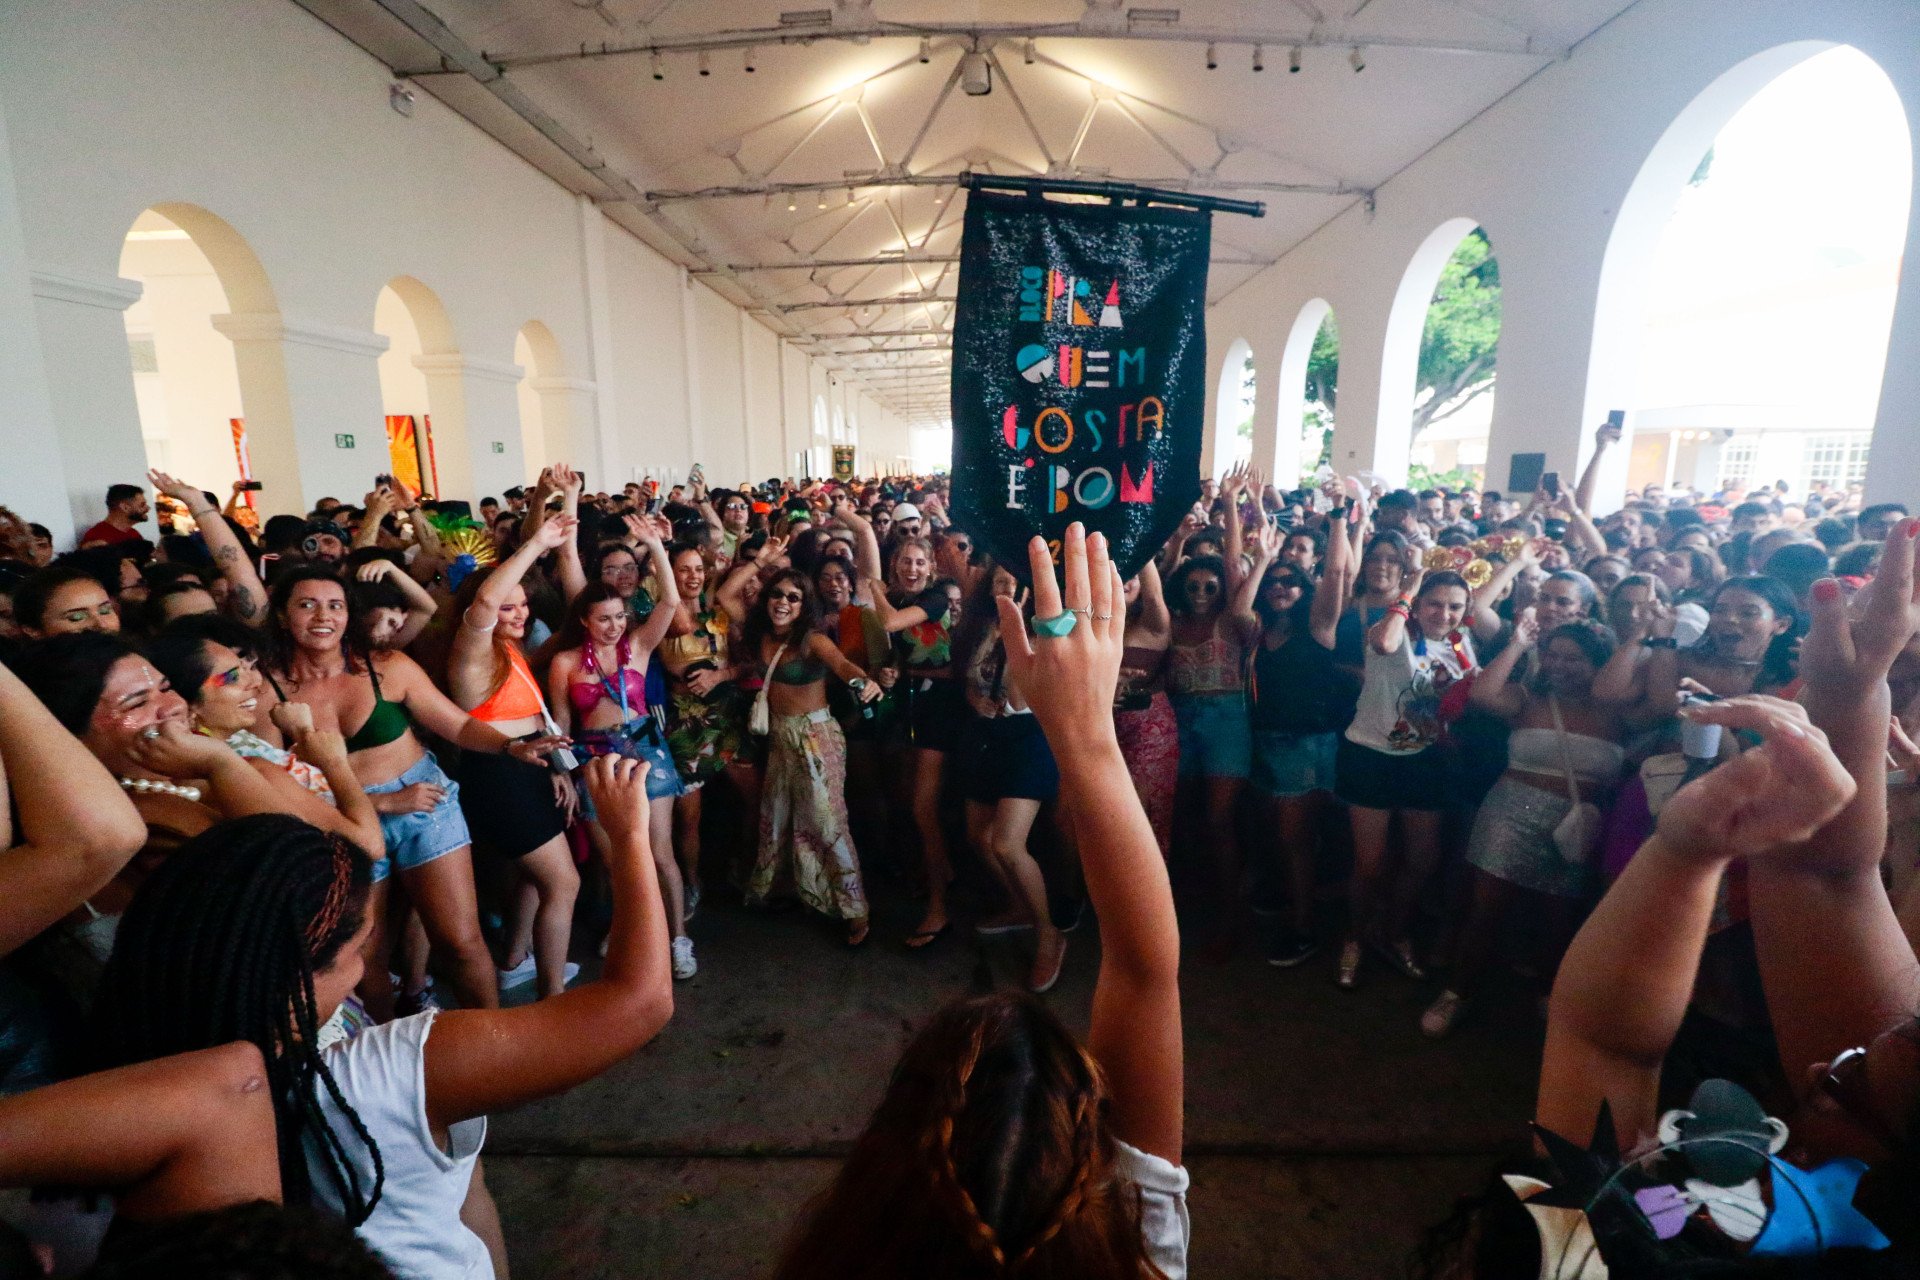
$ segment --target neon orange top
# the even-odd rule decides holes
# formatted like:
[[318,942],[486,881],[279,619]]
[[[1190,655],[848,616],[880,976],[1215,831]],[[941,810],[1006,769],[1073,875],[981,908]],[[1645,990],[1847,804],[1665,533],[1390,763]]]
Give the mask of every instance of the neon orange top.
[[491,723],[512,721],[543,715],[544,703],[525,657],[517,645],[507,644],[506,649],[512,670],[506,680],[482,703],[469,713],[475,719]]

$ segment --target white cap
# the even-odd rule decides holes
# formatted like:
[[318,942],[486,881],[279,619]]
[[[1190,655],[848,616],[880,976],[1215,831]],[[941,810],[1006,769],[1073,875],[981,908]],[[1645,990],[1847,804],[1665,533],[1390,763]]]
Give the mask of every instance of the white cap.
[[917,507],[910,503],[901,502],[895,505],[891,512],[895,521],[922,518],[921,513]]

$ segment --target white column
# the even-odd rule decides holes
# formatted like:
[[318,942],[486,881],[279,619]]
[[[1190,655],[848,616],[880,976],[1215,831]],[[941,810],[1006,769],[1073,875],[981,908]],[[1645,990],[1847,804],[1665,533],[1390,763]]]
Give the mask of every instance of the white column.
[[587,472],[589,489],[596,491],[618,489],[625,481],[625,475],[615,476],[598,463],[599,452],[595,440],[595,408],[598,386],[594,381],[567,377],[537,377],[529,379],[528,387],[538,398],[547,447],[551,455]]
[[1393,421],[1383,421],[1382,356],[1393,293],[1335,299],[1340,335],[1339,387],[1331,465],[1336,474],[1344,476],[1373,469],[1395,483],[1404,483],[1410,444],[1410,401],[1404,393],[1393,397]]
[[582,291],[584,296],[590,382],[593,398],[584,415],[569,415],[568,447],[573,451],[572,465],[586,470],[593,489],[614,490],[637,475],[631,455],[625,450],[618,434],[618,416],[612,373],[615,363],[611,309],[606,265],[605,218],[588,195],[576,196],[580,230]]
[[[1904,261],[1889,338],[1888,354],[1869,457],[1864,493],[1865,503],[1903,502],[1910,511],[1920,512],[1920,360],[1915,357],[1920,351],[1920,208],[1909,213]],[[1908,98],[1909,118],[1920,131],[1920,105]]]
[[1276,430],[1285,336],[1269,335],[1263,340],[1250,340],[1255,364],[1255,400],[1253,408],[1253,431],[1250,457],[1252,465],[1266,473],[1268,480],[1282,489],[1292,487],[1291,472],[1283,473],[1278,470],[1280,441]]
[[[694,284],[686,268],[682,266],[679,279],[682,340],[684,401],[686,412],[686,435],[684,451],[680,457],[661,459],[671,476],[681,476],[691,464],[703,461],[702,444],[706,437],[706,424],[702,417],[698,354],[696,348],[698,327],[693,292]],[[715,475],[712,482],[719,484],[733,483],[733,478]],[[673,447],[662,440],[662,446],[669,451]]]
[[211,324],[233,342],[254,473],[263,483],[260,508],[263,514],[304,513],[324,496],[355,505],[372,486],[374,477],[391,469],[378,381],[378,357],[389,345],[387,337],[373,332],[257,311],[214,316]]
[[[68,512],[39,515],[51,528],[70,519],[76,529],[83,529],[103,518],[105,490],[113,483],[143,484],[148,462],[140,426],[123,314],[142,294],[141,284],[115,276],[92,277],[43,270],[31,272],[45,388],[55,428],[51,435],[63,465],[50,474],[64,474]],[[44,496],[33,507],[38,513],[45,501]]]
[[[75,514],[80,509],[59,445],[60,433],[40,344],[28,340],[39,326],[4,120],[0,116],[0,330],[14,339],[0,344],[0,448],[8,462],[0,471],[0,502],[25,519],[46,524],[59,548],[74,542]],[[126,382],[131,396],[130,364]],[[104,498],[104,490],[93,501]]]
[[517,385],[525,373],[521,365],[452,354],[414,356],[413,363],[426,378],[443,496],[477,502],[480,497],[532,481],[523,457],[518,419]]

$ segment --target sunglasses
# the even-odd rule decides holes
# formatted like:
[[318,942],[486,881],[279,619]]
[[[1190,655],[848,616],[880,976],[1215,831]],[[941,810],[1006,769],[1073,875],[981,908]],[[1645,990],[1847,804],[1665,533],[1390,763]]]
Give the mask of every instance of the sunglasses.
[[779,601],[796,604],[804,603],[805,598],[804,594],[796,592],[771,592],[767,598],[772,601]]

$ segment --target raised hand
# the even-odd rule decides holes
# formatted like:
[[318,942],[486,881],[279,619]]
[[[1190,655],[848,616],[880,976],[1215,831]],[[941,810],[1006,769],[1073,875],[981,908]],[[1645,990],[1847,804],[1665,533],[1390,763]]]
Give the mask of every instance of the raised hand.
[[544,551],[556,550],[566,544],[574,535],[579,526],[579,520],[575,517],[560,515],[543,522],[528,541]]
[[1535,607],[1529,606],[1523,610],[1515,621],[1513,643],[1524,651],[1533,648],[1539,641],[1540,627]]
[[1812,589],[1812,623],[1800,649],[1799,670],[1809,689],[1829,697],[1839,694],[1864,696],[1885,679],[1896,657],[1920,628],[1920,585],[1915,582],[1916,537],[1920,537],[1920,518],[1901,521],[1888,535],[1877,573],[1849,604],[1843,599],[1839,583],[1829,577],[1816,582]]
[[1271,523],[1263,520],[1255,532],[1255,550],[1257,559],[1270,562],[1278,555],[1282,542],[1281,531]]
[[1018,603],[1007,596],[996,599],[1009,671],[1057,752],[1075,749],[1075,745],[1114,742],[1112,707],[1118,684],[1125,629],[1124,589],[1102,533],[1088,537],[1081,523],[1070,524],[1063,545],[1064,591],[1056,579],[1046,543],[1037,536],[1029,542],[1029,554],[1035,618],[1054,618],[1070,610],[1078,620],[1067,636],[1052,637],[1029,634]]
[[1657,826],[1660,839],[1677,854],[1707,860],[1741,857],[1760,860],[1777,850],[1808,839],[1839,812],[1853,796],[1857,785],[1830,748],[1825,734],[1809,721],[1804,707],[1765,695],[1748,695],[1713,703],[1694,703],[1680,709],[1685,719],[1759,734],[1761,743],[1678,790],[1661,810]]
[[557,463],[550,470],[558,490],[569,498],[577,498],[584,485],[583,477],[567,463]]
[[203,498],[198,488],[157,469],[150,469],[147,473],[148,482],[158,491],[180,502],[192,511],[197,501]]
[[[608,755],[596,757],[583,770],[587,791],[602,827],[611,834],[624,835],[637,843],[642,857],[646,857],[644,839],[648,829],[649,805],[646,795],[645,780],[650,767],[647,761]],[[613,846],[617,854],[624,842],[614,841]]]
[[373,583],[400,571],[391,560],[380,558],[368,561],[355,571],[356,580],[362,583]]

